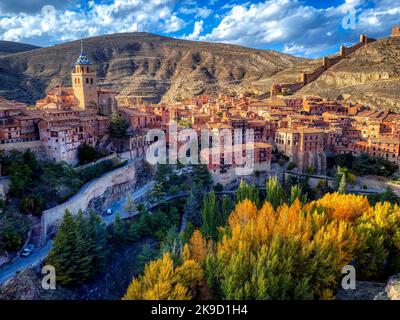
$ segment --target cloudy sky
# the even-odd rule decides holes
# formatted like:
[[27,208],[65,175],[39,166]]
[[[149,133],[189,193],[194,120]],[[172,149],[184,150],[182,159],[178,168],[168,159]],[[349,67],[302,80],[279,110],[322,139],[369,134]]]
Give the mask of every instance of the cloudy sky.
[[18,41],[43,46],[48,46],[91,36],[121,32],[144,31],[172,37],[200,41],[206,41],[232,43],[262,49],[273,49],[300,56],[311,57],[320,56],[338,51],[338,43],[350,44],[357,40],[360,33],[365,33],[373,37],[387,36],[390,32],[392,25],[400,24],[400,0],[212,0],[34,0],[0,0],[0,40]]

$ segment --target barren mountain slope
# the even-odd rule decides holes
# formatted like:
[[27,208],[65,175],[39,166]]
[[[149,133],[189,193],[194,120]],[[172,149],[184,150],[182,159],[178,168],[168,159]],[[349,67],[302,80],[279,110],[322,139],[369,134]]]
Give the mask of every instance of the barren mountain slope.
[[[267,79],[278,72],[284,70],[307,60],[272,51],[263,51],[236,46],[212,43],[193,42],[163,37],[145,33],[127,33],[95,37],[84,40],[84,46],[97,72],[99,84],[114,87],[123,96],[143,97],[152,101],[171,101],[199,94],[216,92],[220,93],[237,92],[245,88],[260,94],[270,89],[256,81]],[[70,72],[80,50],[80,41],[61,45],[0,57],[0,96],[31,103],[44,96],[46,90],[53,86],[62,82],[66,85],[70,85]]]

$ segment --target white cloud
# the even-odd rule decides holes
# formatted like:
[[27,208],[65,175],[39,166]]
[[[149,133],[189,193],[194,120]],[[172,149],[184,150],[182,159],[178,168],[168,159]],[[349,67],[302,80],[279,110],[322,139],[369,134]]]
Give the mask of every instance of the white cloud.
[[176,0],[115,0],[108,4],[96,4],[92,1],[89,2],[89,8],[85,11],[81,9],[75,10],[69,9],[56,11],[53,18],[44,16],[41,12],[32,14],[24,13],[14,14],[12,13],[0,18],[0,39],[15,41],[22,41],[27,38],[31,40],[37,37],[46,37],[48,41],[53,43],[61,41],[65,41],[74,40],[82,37],[119,32],[140,31],[167,33],[172,33],[180,30],[185,26],[185,22],[177,16],[174,10]]
[[183,36],[184,39],[191,40],[198,40],[200,36],[200,35],[203,31],[203,29],[204,21],[202,20],[195,22],[194,27],[192,34]]
[[[306,5],[304,1],[294,0],[268,0],[260,2],[229,6],[230,10],[225,15],[217,26],[209,33],[200,37],[200,40],[231,43],[254,47],[263,48],[276,45],[282,47],[284,51],[288,53],[312,56],[318,55],[322,50],[326,50],[342,43],[350,43],[356,41],[359,34],[364,33],[375,36],[381,36],[388,35],[392,25],[398,23],[400,12],[400,6],[391,0],[344,0],[343,5],[321,9]],[[344,10],[350,6],[355,6],[358,17],[356,29],[343,32],[341,28]],[[371,1],[374,8],[371,8]]]

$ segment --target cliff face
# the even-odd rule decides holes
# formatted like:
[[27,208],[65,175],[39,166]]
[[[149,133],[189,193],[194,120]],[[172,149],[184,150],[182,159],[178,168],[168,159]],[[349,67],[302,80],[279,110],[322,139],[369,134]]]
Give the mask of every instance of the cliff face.
[[[99,84],[111,87],[118,91],[121,96],[140,97],[156,102],[161,101],[173,101],[204,93],[236,93],[243,89],[263,93],[269,90],[261,80],[270,78],[275,74],[306,60],[273,51],[264,51],[229,45],[185,41],[143,33],[127,33],[95,37],[84,40],[84,46],[97,72]],[[80,51],[80,41],[57,46],[4,56],[0,57],[0,96],[31,103],[44,96],[46,90],[53,86],[62,82],[69,86],[71,68]]]
[[299,94],[314,94],[329,98],[336,98],[368,104],[383,109],[395,109],[400,111],[400,37],[395,38],[384,39],[371,43],[357,51],[327,71],[318,79],[301,90]]

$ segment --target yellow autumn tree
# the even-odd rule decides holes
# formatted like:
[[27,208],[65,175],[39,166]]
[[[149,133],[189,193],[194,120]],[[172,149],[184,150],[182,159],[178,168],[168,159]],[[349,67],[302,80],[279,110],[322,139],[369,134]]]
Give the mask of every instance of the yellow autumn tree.
[[327,194],[320,199],[312,202],[306,207],[310,209],[313,208],[319,208],[323,210],[330,218],[342,219],[354,222],[358,217],[360,217],[371,208],[368,201],[366,197],[360,195],[348,194],[342,194],[335,192],[337,193]]
[[359,239],[357,250],[356,262],[359,275],[366,279],[370,279],[383,277],[400,272],[400,206],[387,203],[378,203],[372,208],[364,213],[357,221],[356,229]]
[[315,298],[326,299],[334,297],[334,291],[341,273],[342,267],[352,261],[357,238],[351,224],[345,220],[333,219],[330,215],[303,207],[298,199],[290,206],[283,204],[275,211],[270,203],[266,203],[258,212],[255,205],[245,200],[237,205],[234,211],[229,218],[229,224],[224,231],[221,240],[217,243],[215,255],[207,257],[206,270],[207,281],[223,299],[310,299]]
[[128,288],[123,300],[189,300],[192,298],[190,288],[203,278],[203,271],[196,261],[192,260],[186,260],[179,266],[175,267],[169,253],[165,253],[162,258],[151,262],[145,266],[144,274],[134,279]]
[[192,235],[192,236],[189,241],[190,250],[190,254],[191,258],[198,262],[203,262],[207,254],[207,243],[200,230],[195,230]]

